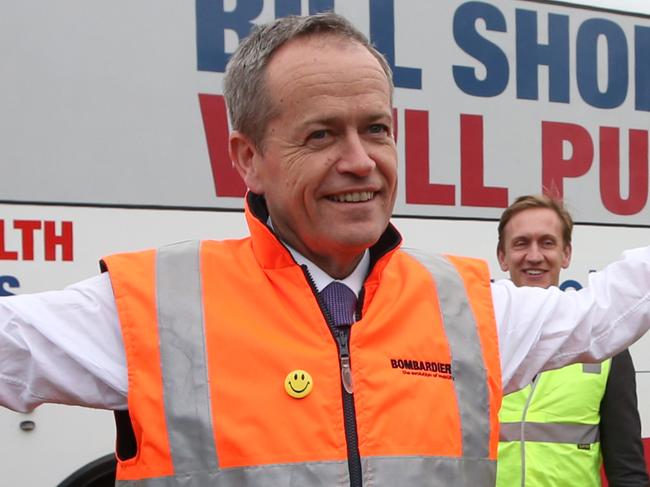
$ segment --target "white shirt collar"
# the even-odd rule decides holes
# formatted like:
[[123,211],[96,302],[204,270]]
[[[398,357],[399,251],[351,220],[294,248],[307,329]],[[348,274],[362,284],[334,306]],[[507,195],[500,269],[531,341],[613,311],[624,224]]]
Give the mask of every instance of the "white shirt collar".
[[[361,259],[352,273],[345,278],[340,280],[333,278],[315,264],[289,245],[276,234],[291,253],[295,261],[300,265],[306,266],[313,280],[318,292],[319,292],[332,282],[337,281],[342,283],[349,287],[355,294],[357,298],[363,286],[364,281],[368,273],[370,265],[370,258],[368,249],[366,249]],[[266,223],[272,230],[273,227],[270,215]]]
[[305,265],[307,268],[314,282],[318,292],[319,292],[332,282],[337,281],[343,283],[348,287],[358,296],[368,272],[370,263],[369,251],[366,249],[360,261],[350,275],[343,279],[335,279],[329,275],[315,264],[284,242],[283,242],[299,265]]

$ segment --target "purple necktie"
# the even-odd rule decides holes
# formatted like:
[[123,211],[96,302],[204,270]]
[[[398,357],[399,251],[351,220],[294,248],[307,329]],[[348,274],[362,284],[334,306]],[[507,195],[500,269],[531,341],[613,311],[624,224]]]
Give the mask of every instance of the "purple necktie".
[[355,310],[357,299],[355,293],[347,286],[340,282],[333,281],[320,292],[321,295],[329,311],[334,326],[351,325],[354,323]]

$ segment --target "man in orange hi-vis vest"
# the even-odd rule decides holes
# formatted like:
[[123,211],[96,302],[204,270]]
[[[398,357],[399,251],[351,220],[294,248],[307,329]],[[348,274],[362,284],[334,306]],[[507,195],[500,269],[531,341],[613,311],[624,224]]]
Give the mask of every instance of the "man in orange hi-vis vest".
[[257,27],[230,58],[224,89],[231,119],[230,156],[249,189],[245,209],[251,236],[241,240],[188,242],[147,251],[105,257],[103,274],[56,292],[0,300],[0,404],[25,411],[45,402],[59,402],[118,410],[118,486],[374,486],[493,486],[499,427],[497,417],[503,390],[513,391],[527,384],[539,371],[575,362],[601,361],[630,344],[650,327],[650,248],[629,251],[622,260],[591,276],[590,290],[567,294],[554,289],[518,288],[507,282],[490,283],[487,266],[480,260],[402,250],[400,233],[389,223],[397,188],[391,71],[383,56],[344,17],[329,13],[285,18]]

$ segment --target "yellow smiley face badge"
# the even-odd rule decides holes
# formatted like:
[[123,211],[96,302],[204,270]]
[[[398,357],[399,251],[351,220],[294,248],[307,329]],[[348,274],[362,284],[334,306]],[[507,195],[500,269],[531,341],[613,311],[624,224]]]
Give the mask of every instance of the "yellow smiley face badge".
[[286,393],[293,398],[300,399],[304,398],[311,393],[313,386],[313,381],[311,376],[308,372],[298,369],[288,373],[284,382]]

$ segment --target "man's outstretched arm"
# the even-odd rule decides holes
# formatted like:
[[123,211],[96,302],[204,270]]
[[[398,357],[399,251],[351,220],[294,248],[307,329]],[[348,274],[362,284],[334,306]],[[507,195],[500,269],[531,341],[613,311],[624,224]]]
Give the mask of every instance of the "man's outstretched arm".
[[625,251],[624,258],[609,265],[602,271],[589,274],[589,284],[580,291],[561,291],[556,286],[546,289],[535,287],[516,287],[508,280],[498,281],[491,286],[498,329],[504,393],[512,392],[529,384],[537,373],[577,362],[600,362],[628,347],[650,328],[650,247]]
[[60,291],[14,296],[0,299],[0,404],[18,411],[27,411],[45,402],[71,404],[110,409],[126,409],[127,374],[122,339],[109,278],[106,273],[78,283]]
[[[56,292],[0,298],[0,404],[18,410],[29,410],[44,402],[66,403],[112,409],[126,409],[127,375],[122,338],[109,277],[105,273]],[[538,372],[576,362],[600,361],[627,347],[650,328],[650,247],[627,252],[626,258],[609,266],[602,272],[590,274],[590,286],[576,293],[549,289],[516,287],[509,282],[498,282],[492,286],[505,391],[510,392],[527,385]]]

